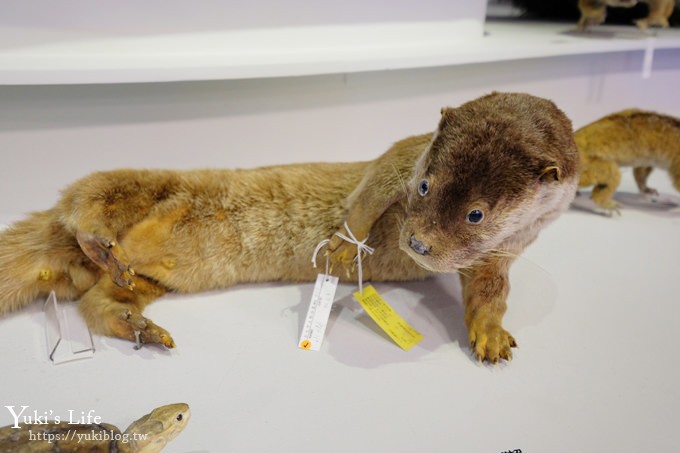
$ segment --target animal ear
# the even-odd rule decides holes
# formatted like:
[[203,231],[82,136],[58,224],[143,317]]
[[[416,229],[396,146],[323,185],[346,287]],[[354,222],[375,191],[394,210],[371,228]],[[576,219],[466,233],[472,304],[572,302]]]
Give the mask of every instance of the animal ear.
[[561,172],[558,166],[550,165],[552,166],[547,166],[542,169],[539,176],[539,180],[543,182],[552,182],[561,180]]
[[440,109],[440,113],[442,117],[444,115],[446,110],[447,110],[447,107],[443,107]]

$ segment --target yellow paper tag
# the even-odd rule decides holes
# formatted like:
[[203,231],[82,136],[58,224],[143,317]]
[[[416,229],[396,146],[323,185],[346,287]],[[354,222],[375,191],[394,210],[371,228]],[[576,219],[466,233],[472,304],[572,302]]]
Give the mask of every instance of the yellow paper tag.
[[353,294],[355,298],[362,306],[373,320],[404,350],[408,350],[420,342],[424,338],[421,334],[410,326],[404,319],[400,317],[378,293],[371,285],[363,288],[363,295],[358,291]]

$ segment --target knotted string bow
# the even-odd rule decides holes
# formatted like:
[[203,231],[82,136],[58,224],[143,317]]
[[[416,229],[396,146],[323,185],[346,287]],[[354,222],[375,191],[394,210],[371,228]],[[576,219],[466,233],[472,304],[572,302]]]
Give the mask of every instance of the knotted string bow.
[[[348,236],[336,231],[334,235],[339,237],[343,240],[357,246],[357,254],[353,261],[357,261],[358,275],[358,281],[360,294],[363,294],[363,284],[362,261],[362,254],[373,255],[375,249],[365,244],[369,237],[368,234],[364,240],[360,241],[356,238],[349,228],[347,222],[344,222],[344,227],[348,234]],[[320,242],[316,247],[312,257],[312,262],[315,269],[317,267],[316,258],[321,248],[327,245],[330,241],[328,238]],[[328,255],[326,258],[326,275],[328,272]]]

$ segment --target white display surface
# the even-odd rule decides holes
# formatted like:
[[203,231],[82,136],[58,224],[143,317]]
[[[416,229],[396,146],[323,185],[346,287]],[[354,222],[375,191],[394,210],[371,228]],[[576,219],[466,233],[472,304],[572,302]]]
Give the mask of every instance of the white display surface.
[[[505,324],[520,344],[513,361],[495,366],[480,365],[469,355],[457,276],[444,275],[424,282],[374,285],[402,316],[426,337],[407,353],[395,345],[362,313],[350,295],[354,285],[341,285],[321,352],[303,351],[296,345],[313,286],[277,284],[246,285],[199,295],[169,295],[147,307],[146,315],[172,332],[178,346],[173,352],[150,346],[135,352],[132,343],[96,336],[94,359],[55,366],[46,357],[40,303],[0,320],[3,357],[2,405],[29,405],[31,409],[65,415],[69,411],[94,411],[105,421],[123,427],[155,406],[175,402],[189,402],[193,416],[185,432],[168,447],[166,452],[298,452],[397,451],[533,452],[674,451],[677,441],[674,431],[679,400],[680,365],[674,359],[679,328],[680,208],[642,203],[635,192],[631,171],[626,171],[619,199],[625,205],[620,217],[608,218],[573,208],[551,225],[514,265],[511,272],[512,287]],[[653,174],[650,185],[676,197],[664,171]],[[0,426],[13,422],[8,411],[0,407]]]

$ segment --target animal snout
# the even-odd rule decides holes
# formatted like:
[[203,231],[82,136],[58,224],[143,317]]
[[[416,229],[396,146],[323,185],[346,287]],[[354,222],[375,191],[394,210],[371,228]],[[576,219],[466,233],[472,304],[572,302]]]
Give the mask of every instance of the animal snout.
[[431,249],[431,246],[427,246],[420,241],[416,239],[413,233],[410,237],[409,245],[415,252],[421,255],[428,255]]

